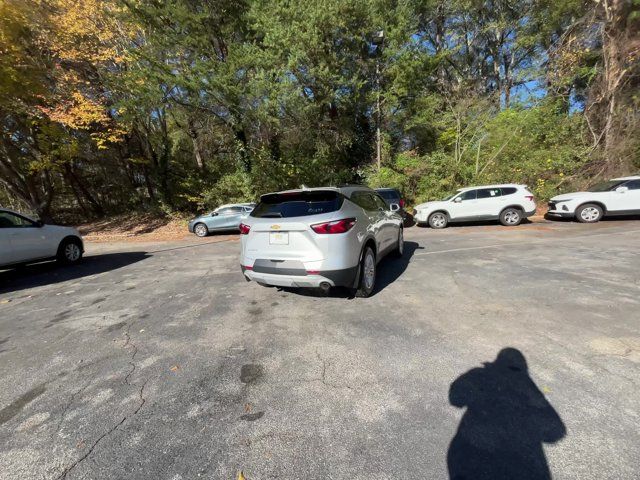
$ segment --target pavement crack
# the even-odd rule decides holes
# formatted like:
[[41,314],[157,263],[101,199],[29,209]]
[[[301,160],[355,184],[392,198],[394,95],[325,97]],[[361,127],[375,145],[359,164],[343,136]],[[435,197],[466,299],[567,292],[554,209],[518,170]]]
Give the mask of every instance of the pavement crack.
[[132,341],[130,332],[131,328],[135,322],[131,322],[128,326],[124,334],[126,338],[125,342],[122,348],[125,349],[129,347],[132,348],[132,352],[129,363],[130,368],[123,380],[123,384],[130,385],[130,378],[134,373],[136,369],[135,358],[138,352],[138,346]]
[[[61,480],[66,479],[68,474],[91,455],[95,449],[104,439],[112,434],[130,418],[138,414],[145,404],[146,400],[144,393],[148,378],[142,384],[138,392],[139,401],[137,407],[129,414],[125,416],[94,441],[93,443],[85,453],[62,472],[56,479]],[[122,347],[124,349],[130,348],[132,351],[129,362],[130,367],[123,380],[123,384],[128,385],[132,385],[130,380],[136,369],[135,358],[138,352],[138,346],[132,340],[130,332],[131,328],[135,322],[131,322],[124,333],[125,341]],[[63,418],[76,395],[86,388],[88,384],[80,390],[72,395],[69,403],[63,412]],[[61,418],[58,430],[62,421]]]
[[91,383],[91,379],[82,387],[73,393],[72,394],[67,402],[64,407],[59,420],[57,426],[54,436],[60,432],[63,422],[67,413],[71,407],[74,402],[76,397],[86,390]]
[[129,362],[130,368],[123,381],[124,384],[129,385],[131,385],[130,384],[129,380],[135,371],[136,369],[136,365],[134,361],[135,357],[136,356],[138,351],[138,347],[137,346],[132,344],[134,349],[131,358]]
[[324,360],[316,348],[316,355],[318,359],[322,365],[322,369],[320,378],[315,380],[322,382],[322,384],[328,387],[336,389],[341,389],[346,388],[350,390],[355,390],[351,386],[346,384],[344,385],[339,385],[328,381],[326,377],[327,367],[331,364],[326,360]]
[[146,402],[146,398],[144,396],[144,390],[148,380],[147,378],[141,386],[139,392],[139,404],[130,414],[125,416],[94,441],[87,451],[78,459],[69,466],[65,468],[61,474],[57,478],[57,480],[62,480],[66,479],[68,474],[91,455],[95,449],[104,439],[112,434],[130,418],[138,414]]

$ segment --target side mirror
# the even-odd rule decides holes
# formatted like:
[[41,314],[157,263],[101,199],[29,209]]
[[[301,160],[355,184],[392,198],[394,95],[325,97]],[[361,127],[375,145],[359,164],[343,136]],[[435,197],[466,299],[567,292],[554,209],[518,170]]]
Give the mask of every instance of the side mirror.
[[453,201],[455,202],[453,203],[458,203],[462,202],[462,198],[460,197],[456,197]]
[[390,206],[390,211],[395,212],[400,210],[400,205],[396,203],[391,203]]
[[619,193],[625,193],[629,190],[628,187],[624,186],[619,186],[621,187],[616,188],[616,192]]
[[214,217],[212,216],[217,216],[218,214],[218,212],[212,212],[211,211],[210,216]]

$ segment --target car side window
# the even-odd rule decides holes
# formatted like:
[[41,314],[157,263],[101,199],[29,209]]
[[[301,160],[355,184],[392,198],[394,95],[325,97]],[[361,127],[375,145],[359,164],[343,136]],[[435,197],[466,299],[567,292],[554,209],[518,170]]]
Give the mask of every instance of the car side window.
[[478,192],[478,197],[476,198],[480,199],[493,198],[501,196],[501,190],[498,188],[487,188],[483,189],[479,189]]
[[350,198],[351,202],[352,201],[362,208],[368,211],[375,211],[378,209],[375,201],[372,195],[368,192],[364,192],[360,191],[361,192],[353,192]]
[[503,196],[515,194],[517,191],[517,189],[513,187],[506,187],[501,189],[502,195]]
[[383,210],[388,210],[389,208],[386,202],[378,195],[372,195],[377,208]]
[[226,215],[232,213],[232,209],[228,207],[226,208],[221,209],[216,212],[219,215]]
[[471,200],[475,200],[477,197],[477,190],[470,190],[464,192],[457,197],[464,201]]
[[640,190],[640,179],[636,180],[632,180],[624,184],[623,186],[627,187],[630,190]]
[[22,228],[35,227],[34,223],[27,219],[11,213],[7,212],[0,212],[0,228]]

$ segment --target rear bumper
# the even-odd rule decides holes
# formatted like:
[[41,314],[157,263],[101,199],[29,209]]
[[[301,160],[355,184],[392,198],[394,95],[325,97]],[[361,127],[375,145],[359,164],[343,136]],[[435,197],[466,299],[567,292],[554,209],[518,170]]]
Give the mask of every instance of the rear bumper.
[[532,216],[536,213],[536,209],[534,208],[533,210],[529,211],[525,211],[523,216],[525,217],[523,218],[528,218]]
[[258,272],[241,265],[242,272],[247,280],[254,281],[269,285],[285,287],[308,288],[317,288],[324,284],[328,284],[332,286],[340,286],[349,287],[354,286],[358,271],[358,266],[341,270],[321,271],[312,274],[301,271],[297,271],[293,272],[284,270],[278,272],[272,271],[268,273],[263,271]]

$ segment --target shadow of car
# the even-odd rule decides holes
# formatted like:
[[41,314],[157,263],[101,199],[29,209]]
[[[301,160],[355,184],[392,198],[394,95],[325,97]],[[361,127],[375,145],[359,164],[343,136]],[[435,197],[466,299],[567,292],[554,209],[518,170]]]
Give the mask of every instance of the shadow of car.
[[55,262],[43,262],[0,271],[0,293],[6,293],[73,280],[114,270],[133,264],[150,257],[146,252],[124,252],[87,256],[81,264],[61,266]]

